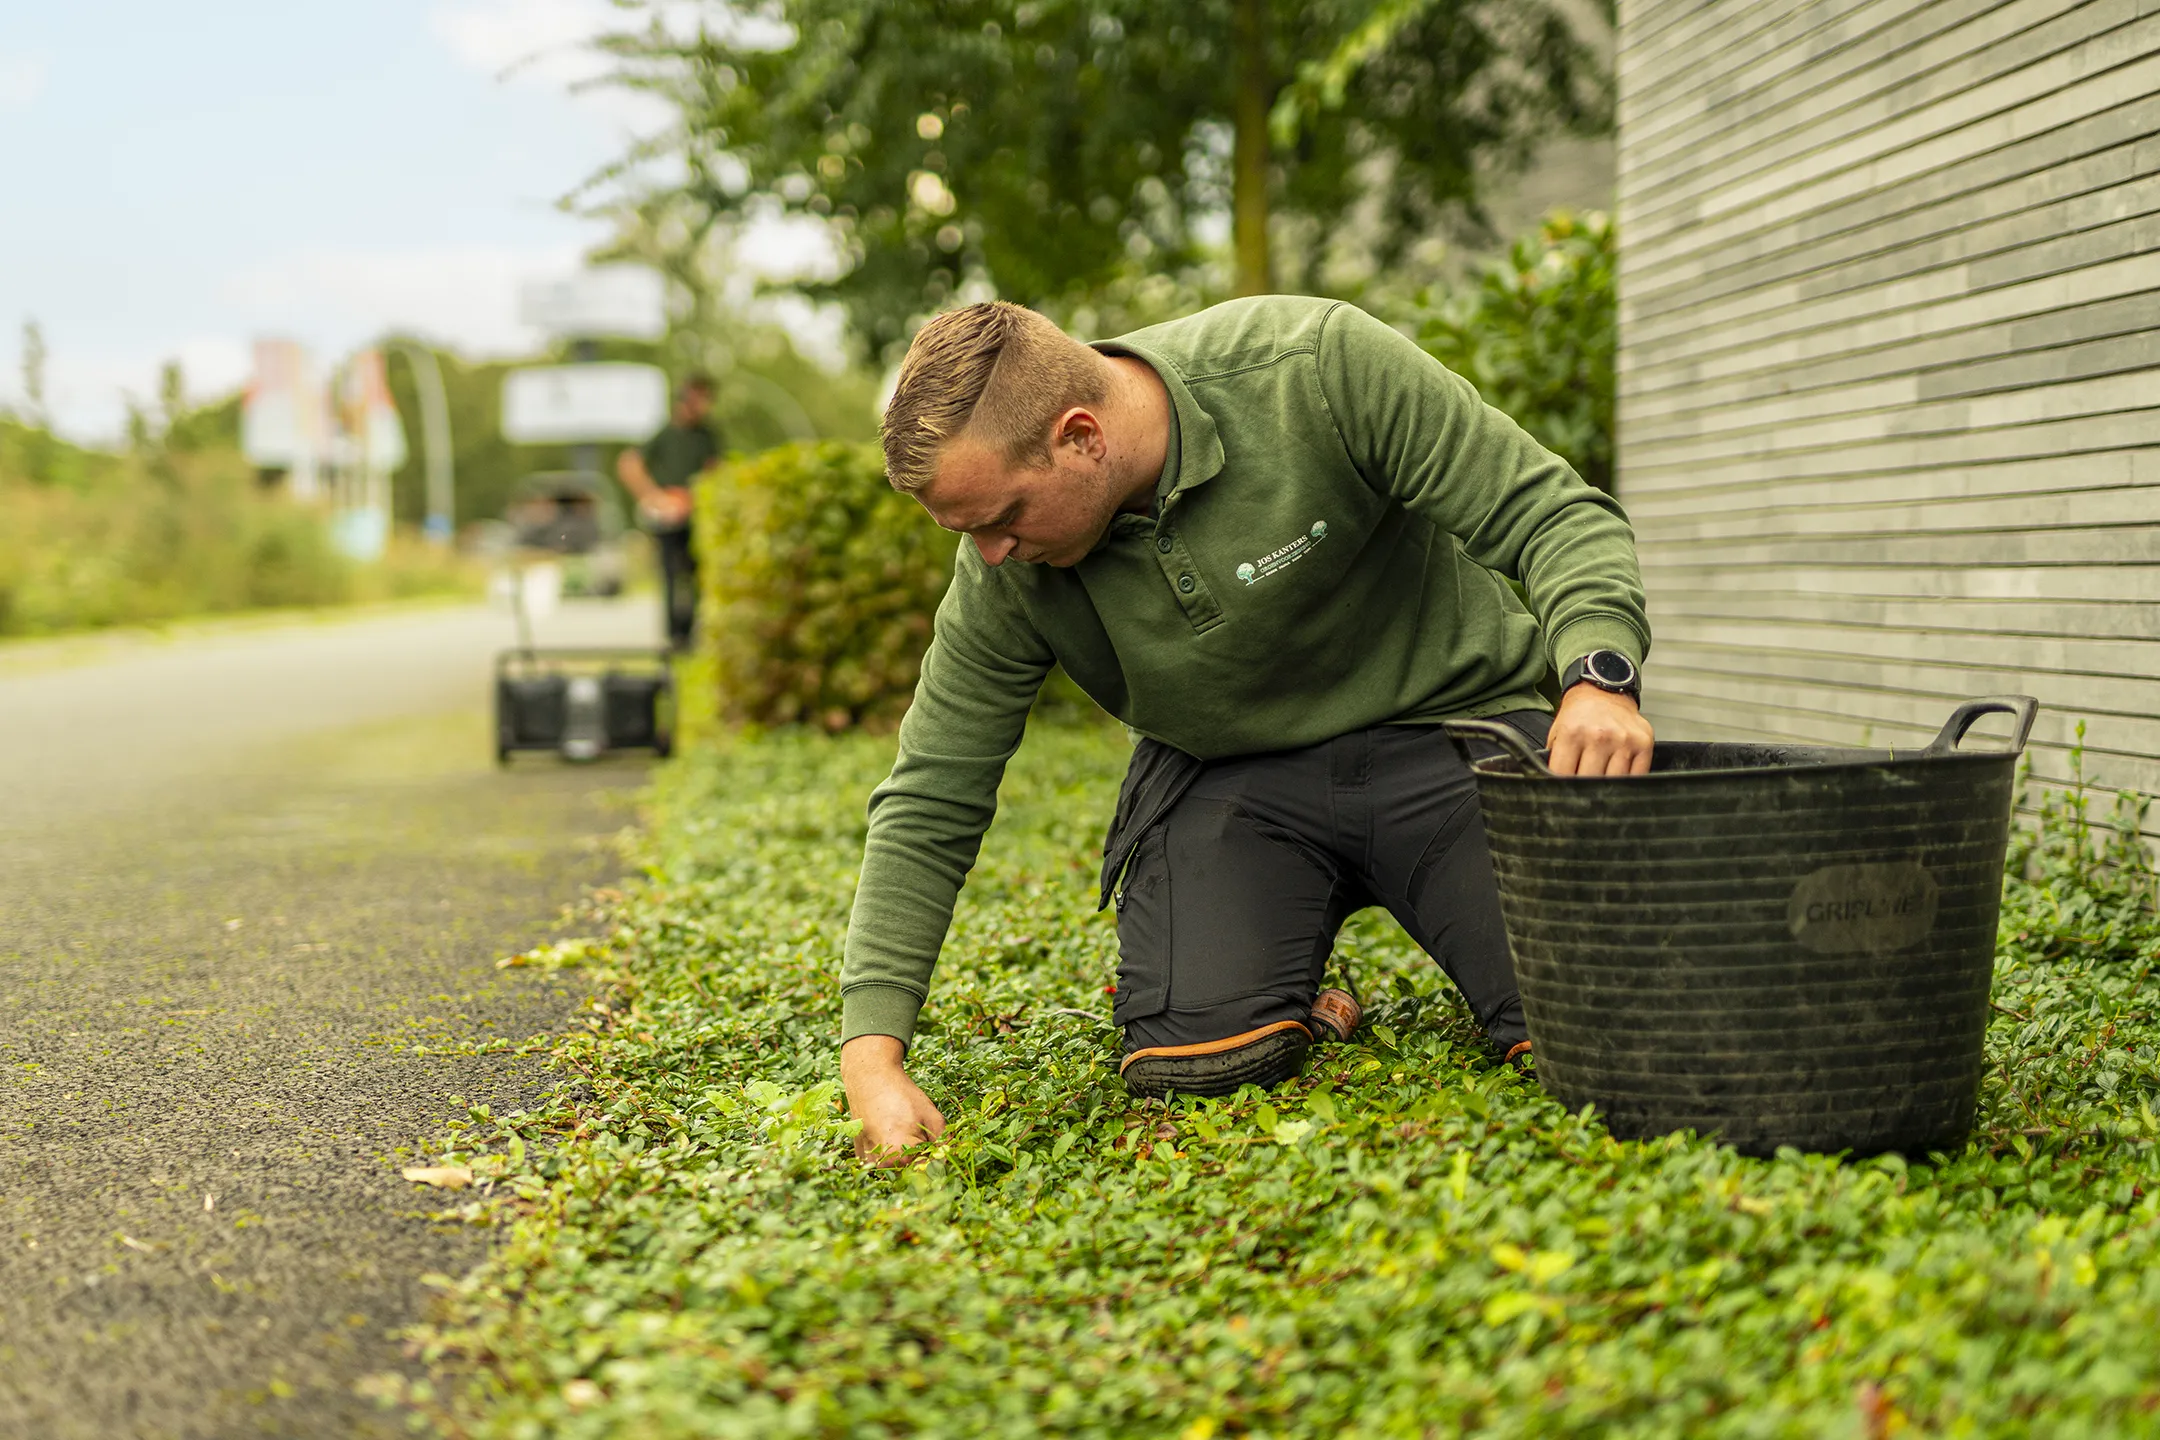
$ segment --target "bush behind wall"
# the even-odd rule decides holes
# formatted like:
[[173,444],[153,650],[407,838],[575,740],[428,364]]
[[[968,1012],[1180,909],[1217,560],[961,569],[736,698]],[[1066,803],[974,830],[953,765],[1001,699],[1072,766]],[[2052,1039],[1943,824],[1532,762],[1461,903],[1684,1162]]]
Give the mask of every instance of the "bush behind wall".
[[1422,347],[1475,386],[1488,403],[1511,416],[1533,437],[1567,461],[1586,482],[1611,494],[1614,490],[1614,445],[1617,233],[1611,218],[1601,213],[1556,211],[1514,242],[1506,259],[1485,266],[1474,287],[1426,293],[1409,321]]

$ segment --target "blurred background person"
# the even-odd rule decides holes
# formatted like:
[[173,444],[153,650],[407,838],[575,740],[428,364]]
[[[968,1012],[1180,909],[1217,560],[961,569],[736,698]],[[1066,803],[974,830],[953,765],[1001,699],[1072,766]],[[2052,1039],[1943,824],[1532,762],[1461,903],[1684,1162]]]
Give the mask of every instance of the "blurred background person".
[[714,397],[714,381],[704,374],[694,374],[678,388],[668,423],[640,448],[625,449],[618,458],[617,475],[636,501],[641,518],[654,537],[660,562],[664,613],[671,646],[686,651],[694,633],[698,588],[697,565],[691,522],[693,481],[716,464],[723,448],[709,419]]

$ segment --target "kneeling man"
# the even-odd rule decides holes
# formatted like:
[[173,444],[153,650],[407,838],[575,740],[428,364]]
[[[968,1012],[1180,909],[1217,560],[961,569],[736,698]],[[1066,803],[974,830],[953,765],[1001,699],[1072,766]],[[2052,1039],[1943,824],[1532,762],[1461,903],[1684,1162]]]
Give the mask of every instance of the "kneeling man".
[[[997,302],[940,314],[914,338],[883,424],[889,478],[945,528],[966,534],[888,779],[876,789],[843,970],[843,1077],[864,1157],[886,1161],[944,1127],[942,1115],[905,1073],[904,1055],[953,911],[1039,687],[1055,664],[1139,737],[1106,846],[1102,898],[1116,897],[1120,954],[1113,1019],[1123,1032],[1125,1081],[1138,1094],[1218,1094],[1295,1075],[1315,1039],[1355,1028],[1355,1004],[1318,986],[1339,925],[1356,909],[1383,904],[1461,990],[1498,1055],[1519,1056],[1527,1039],[1468,758],[1437,722],[1490,716],[1523,729],[1562,774],[1624,775],[1648,769],[1653,735],[1635,705],[1648,632],[1632,533],[1620,508],[1396,331],[1342,302],[1270,296],[1238,301],[1089,347],[1034,312]],[[1561,672],[1557,715],[1538,690],[1550,666]]]

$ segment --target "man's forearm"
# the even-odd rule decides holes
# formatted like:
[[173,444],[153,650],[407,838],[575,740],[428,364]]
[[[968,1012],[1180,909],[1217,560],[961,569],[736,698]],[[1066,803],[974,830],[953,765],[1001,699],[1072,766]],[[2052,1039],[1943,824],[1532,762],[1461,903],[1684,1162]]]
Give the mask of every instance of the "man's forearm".
[[862,866],[847,933],[841,975],[843,1043],[873,1033],[908,1041],[950,925],[959,892],[979,853],[982,836],[994,816],[1003,755],[968,763],[948,753],[936,759],[914,753],[909,742],[921,734],[920,719],[936,708],[919,687],[916,706],[903,724],[901,754],[891,775],[873,792]]
[[908,1039],[952,918],[956,899],[994,816],[1003,769],[1025,734],[1027,714],[1054,660],[1046,644],[1002,594],[988,568],[965,563],[972,551],[963,545],[963,562],[937,613],[935,637],[925,653],[913,701],[902,723],[894,769],[872,794],[863,861],[842,965],[843,1042],[870,1032]]
[[618,477],[635,498],[641,501],[648,500],[659,494],[659,488],[653,481],[640,453],[634,449],[622,451],[617,464]]
[[975,856],[972,844],[961,851],[917,810],[943,808],[915,797],[883,797],[874,815],[847,935],[841,979],[844,1042],[879,1033],[902,1043],[909,1039],[946,933],[964,874]]

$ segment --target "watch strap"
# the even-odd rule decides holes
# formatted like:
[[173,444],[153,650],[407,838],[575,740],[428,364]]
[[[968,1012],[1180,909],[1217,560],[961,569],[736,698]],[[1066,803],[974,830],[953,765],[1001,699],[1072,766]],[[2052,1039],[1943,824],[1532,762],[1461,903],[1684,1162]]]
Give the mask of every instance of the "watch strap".
[[[1562,670],[1559,689],[1563,695],[1576,684],[1586,681],[1596,687],[1612,693],[1625,694],[1640,702],[1640,670],[1633,661],[1616,651],[1592,651],[1569,662]],[[1595,674],[1589,663],[1593,656],[1606,653],[1614,654],[1627,663],[1632,678],[1627,684],[1614,684]]]

